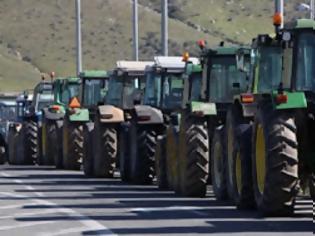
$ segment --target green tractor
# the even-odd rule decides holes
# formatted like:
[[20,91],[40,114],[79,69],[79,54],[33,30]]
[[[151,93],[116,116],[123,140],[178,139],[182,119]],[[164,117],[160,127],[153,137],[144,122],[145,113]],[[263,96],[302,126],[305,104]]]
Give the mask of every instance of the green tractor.
[[66,111],[71,99],[79,95],[80,79],[72,77],[66,78],[58,78],[54,80],[53,85],[54,101],[52,105],[43,109],[42,134],[42,154],[39,158],[38,165],[55,165],[59,169],[63,167],[62,160],[62,133],[63,121]]
[[79,96],[75,96],[71,98],[69,105],[66,110],[62,130],[62,164],[64,169],[71,170],[80,170],[82,162],[84,161],[84,154],[86,151],[84,148],[84,132],[83,130],[86,124],[90,122],[90,120],[94,118],[95,110],[98,105],[102,105],[107,91],[107,86],[108,76],[106,71],[83,71],[79,76],[81,85],[80,88]]
[[181,195],[195,197],[202,197],[206,194],[209,177],[209,169],[213,174],[213,167],[210,163],[210,146],[213,150],[217,149],[212,145],[212,140],[216,138],[215,129],[220,129],[225,122],[226,114],[228,107],[232,104],[234,95],[246,90],[247,86],[246,76],[239,72],[237,69],[235,56],[238,48],[220,47],[216,49],[206,49],[201,45],[203,50],[201,58],[201,65],[194,65],[187,60],[185,78],[184,93],[180,115],[180,121],[178,126],[170,126],[167,132],[166,141],[166,170],[169,187]]
[[177,119],[176,112],[180,107],[183,89],[183,79],[182,74],[184,73],[185,65],[181,57],[154,57],[154,65],[150,66],[147,66],[145,73],[146,80],[145,83],[144,98],[141,105],[135,105],[131,121],[130,131],[132,137],[131,141],[135,142],[131,144],[134,151],[130,157],[130,180],[135,183],[140,184],[151,184],[155,176],[155,159],[158,137],[159,135],[163,135],[169,122]]
[[314,201],[314,191],[315,149],[311,142],[314,138],[315,122],[314,116],[315,110],[314,80],[315,72],[315,24],[314,20],[301,19],[289,24],[273,38],[266,35],[260,35],[253,41],[250,70],[243,67],[244,60],[241,52],[239,56],[239,68],[249,74],[250,82],[250,89],[247,93],[235,98],[234,105],[230,108],[226,126],[227,134],[227,154],[226,158],[227,182],[226,186],[229,197],[239,206],[255,205],[262,214],[269,215],[287,215],[293,213],[296,196],[309,183],[310,191]]

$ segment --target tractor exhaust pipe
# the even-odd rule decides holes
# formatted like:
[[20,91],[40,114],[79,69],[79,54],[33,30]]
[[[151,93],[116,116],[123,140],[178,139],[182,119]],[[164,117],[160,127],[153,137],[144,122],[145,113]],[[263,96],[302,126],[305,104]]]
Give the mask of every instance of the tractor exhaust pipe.
[[276,33],[278,33],[282,28],[283,30],[284,24],[284,0],[275,0],[275,13],[273,21],[274,21],[275,29]]

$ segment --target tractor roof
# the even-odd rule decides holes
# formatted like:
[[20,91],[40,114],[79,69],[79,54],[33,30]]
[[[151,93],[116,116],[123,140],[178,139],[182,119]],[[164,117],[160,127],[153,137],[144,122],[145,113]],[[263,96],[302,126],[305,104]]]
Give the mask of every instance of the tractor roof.
[[215,49],[211,49],[209,50],[213,52],[210,54],[223,55],[235,55],[240,48],[241,47],[219,47]]
[[285,29],[289,29],[287,30],[294,29],[311,29],[315,30],[315,20],[309,19],[300,19],[293,21],[287,24],[286,23]]
[[[160,56],[156,56],[158,57],[154,57],[155,65],[157,67],[169,69],[185,69],[186,63],[184,62],[182,57],[172,57]],[[189,60],[194,64],[199,64],[199,59],[197,58],[190,58]]]
[[196,66],[196,64],[188,63],[186,68],[186,72],[189,74],[197,73],[201,73],[202,72],[202,68],[201,64],[197,64]]
[[145,70],[147,66],[151,66],[155,63],[148,61],[117,61],[116,66],[116,70],[121,70],[125,72],[140,72],[145,71]]
[[108,75],[107,71],[103,70],[86,70],[88,71],[84,71],[80,73],[79,77],[82,78],[103,78],[108,77]]

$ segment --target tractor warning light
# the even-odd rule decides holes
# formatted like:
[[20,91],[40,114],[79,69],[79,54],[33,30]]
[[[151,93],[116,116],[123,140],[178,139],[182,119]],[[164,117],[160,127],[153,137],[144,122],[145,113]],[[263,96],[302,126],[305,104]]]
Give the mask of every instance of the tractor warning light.
[[184,62],[188,62],[190,57],[190,56],[188,52],[185,52],[183,55],[182,61]]
[[277,12],[273,17],[273,24],[276,26],[280,26],[282,23],[282,19],[283,21],[282,17],[283,18],[281,14],[282,13]]

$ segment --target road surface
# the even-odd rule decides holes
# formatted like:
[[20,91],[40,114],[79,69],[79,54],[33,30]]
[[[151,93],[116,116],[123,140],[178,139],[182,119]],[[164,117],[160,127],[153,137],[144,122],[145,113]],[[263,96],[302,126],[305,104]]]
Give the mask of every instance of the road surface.
[[309,199],[299,199],[296,214],[293,218],[261,218],[253,211],[239,211],[229,204],[215,200],[210,187],[206,198],[202,199],[183,198],[175,196],[172,192],[160,191],[154,186],[143,186],[127,185],[120,182],[119,178],[111,179],[86,179],[81,172],[67,171],[58,171],[48,167],[42,167],[26,166],[22,167],[12,166],[1,166],[0,171],[0,236],[57,235],[138,235],[228,235],[311,235],[314,229],[313,218],[313,202]]

